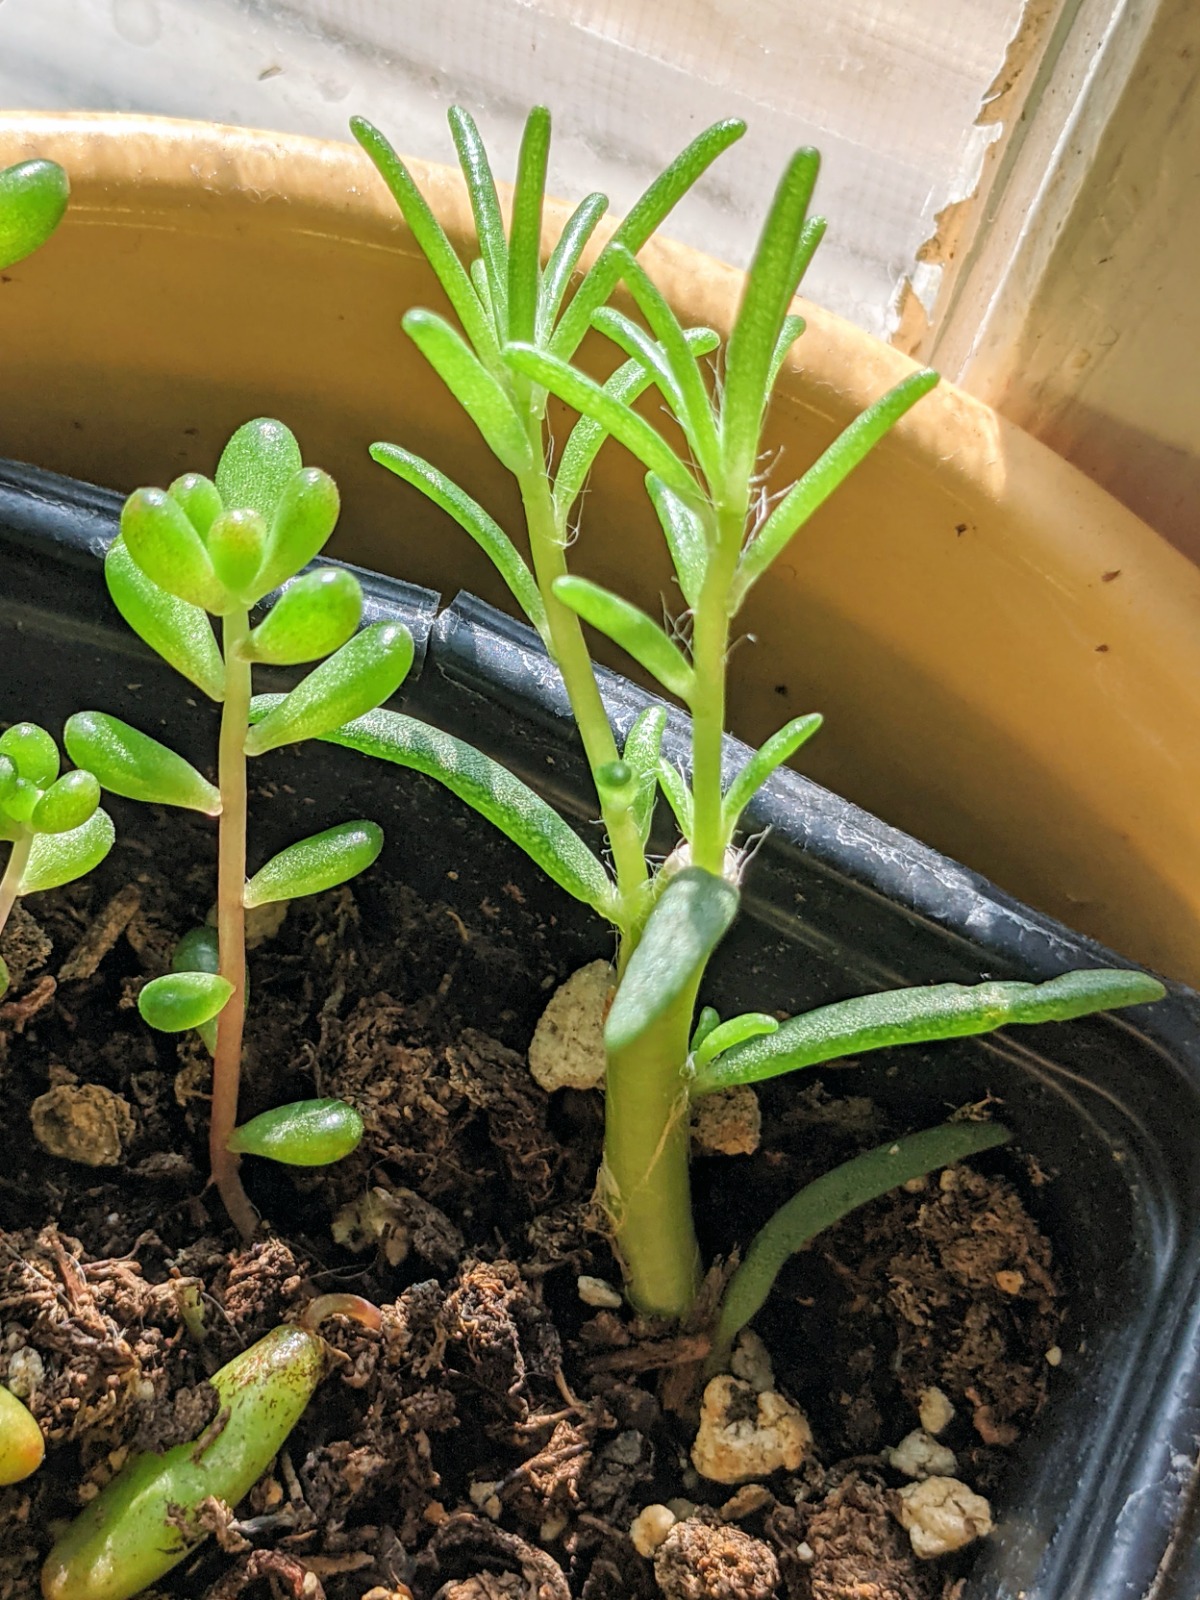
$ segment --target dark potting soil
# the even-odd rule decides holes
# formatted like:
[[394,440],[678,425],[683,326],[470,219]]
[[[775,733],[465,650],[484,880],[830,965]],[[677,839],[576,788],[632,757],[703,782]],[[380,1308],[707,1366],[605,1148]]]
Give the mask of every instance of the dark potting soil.
[[[214,1418],[209,1374],[320,1292],[353,1291],[384,1308],[380,1335],[338,1319],[325,1327],[338,1359],[278,1461],[235,1513],[210,1505],[212,1538],[163,1582],[159,1595],[227,1600],[244,1593],[335,1600],[642,1600],[663,1592],[627,1534],[640,1507],[682,1497],[699,1507],[658,1562],[659,1579],[673,1600],[950,1600],[972,1553],[918,1562],[893,1512],[902,1478],[881,1455],[918,1425],[918,1395],[936,1385],[956,1407],[945,1434],[963,1480],[985,1495],[1001,1486],[1011,1448],[1043,1404],[1062,1322],[1049,1246],[1022,1202],[1045,1178],[1010,1154],[954,1169],[865,1207],[790,1263],[758,1325],[774,1360],[777,1386],[808,1413],[817,1451],[797,1472],[738,1489],[700,1479],[691,1467],[704,1341],[581,1303],[577,1276],[619,1277],[588,1207],[603,1133],[600,1095],[565,1092],[550,1100],[529,1076],[523,1056],[539,1011],[565,972],[515,884],[468,913],[372,879],[295,906],[253,949],[242,1116],[309,1095],[342,1095],[364,1114],[367,1135],[354,1157],[321,1172],[247,1163],[247,1187],[265,1219],[260,1241],[240,1245],[204,1184],[209,1061],[199,1041],[151,1034],[135,1010],[139,986],[166,969],[175,939],[206,912],[214,892],[210,828],[172,818],[169,833],[144,810],[94,877],[18,908],[0,945],[14,982],[0,1009],[0,1072],[5,1110],[0,1157],[0,1377],[25,1395],[48,1441],[43,1470],[0,1494],[0,1600],[33,1598],[54,1525],[72,1514],[135,1451],[195,1439]],[[759,1154],[696,1161],[697,1220],[708,1259],[726,1258],[803,1181],[899,1131],[842,1070],[767,1087]]]

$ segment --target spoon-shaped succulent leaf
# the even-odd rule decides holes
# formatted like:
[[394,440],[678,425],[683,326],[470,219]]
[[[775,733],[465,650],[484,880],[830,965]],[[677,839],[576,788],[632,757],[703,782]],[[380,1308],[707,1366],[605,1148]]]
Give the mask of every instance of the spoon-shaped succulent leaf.
[[245,888],[244,903],[247,909],[324,891],[358,875],[374,862],[383,846],[383,831],[371,821],[354,821],[341,824],[293,844],[270,859],[251,879]]
[[210,1495],[234,1508],[265,1470],[299,1420],[325,1370],[326,1348],[320,1336],[301,1327],[281,1326],[232,1360],[210,1380],[218,1395],[222,1414],[221,1426],[210,1426],[200,1437],[160,1453],[146,1452],[135,1456],[85,1508],[55,1544],[40,1575],[44,1600],[131,1600],[174,1567],[208,1535],[198,1513]]
[[22,877],[19,892],[22,896],[62,886],[86,874],[106,857],[114,842],[115,832],[111,818],[99,807],[84,824],[66,833],[37,835],[33,841],[28,862]]
[[44,1457],[44,1438],[36,1421],[22,1401],[5,1386],[0,1386],[0,1486],[15,1483],[31,1475],[41,1464]]
[[213,523],[223,510],[221,496],[214,482],[201,474],[188,472],[170,484],[169,494],[184,510],[196,531],[206,540]]
[[[217,929],[213,926],[206,924],[190,930],[179,939],[172,955],[172,972],[199,972],[213,974],[219,973],[219,939]],[[210,1054],[215,1054],[217,1022],[212,1018],[198,1026],[197,1030]]]
[[224,699],[224,666],[207,611],[175,596],[150,579],[137,564],[120,536],[109,548],[105,561],[105,578],[112,599],[126,622],[158,655],[217,703]]
[[137,489],[126,501],[121,518],[121,535],[128,552],[142,572],[160,588],[186,602],[220,616],[229,605],[229,596],[217,577],[202,538],[183,509],[166,491],[154,488]]
[[34,812],[44,792],[38,785],[23,778],[18,778],[5,803],[5,812],[14,822],[25,825],[30,823]]
[[0,271],[16,264],[41,246],[55,230],[65,211],[69,194],[69,186],[66,173],[57,163],[42,158],[16,163],[0,172]]
[[411,667],[414,652],[413,641],[407,629],[397,623],[376,623],[360,632],[302,680],[248,734],[245,747],[247,755],[258,755],[280,746],[323,734],[372,710],[393,695]]
[[138,997],[138,1008],[144,1022],[159,1031],[173,1033],[201,1027],[219,1014],[233,992],[233,985],[219,974],[193,970],[171,972],[149,982],[141,990]]
[[56,835],[71,831],[86,822],[96,810],[100,796],[100,786],[95,776],[88,770],[76,770],[65,774],[56,780],[42,795],[34,809],[31,819],[32,826],[39,833]]
[[270,537],[265,561],[256,584],[257,595],[261,596],[293,577],[320,553],[335,528],[340,508],[340,499],[334,480],[319,468],[305,468],[294,473],[284,486],[270,524]]
[[102,787],[116,794],[144,802],[171,805],[215,816],[221,812],[221,793],[188,762],[166,746],[115,717],[100,712],[86,711],[74,714],[64,727],[64,742],[73,762],[95,774]]
[[41,788],[47,788],[59,774],[60,760],[58,749],[52,737],[35,723],[23,722],[9,727],[0,737],[0,753],[7,755],[15,765],[19,777]]
[[363,599],[359,581],[344,569],[323,569],[300,576],[290,583],[266,617],[251,634],[246,654],[252,660],[279,665],[292,665],[324,658],[347,642],[355,634],[361,619]]
[[262,567],[268,541],[267,523],[261,514],[253,510],[235,509],[222,513],[213,520],[207,536],[208,554],[219,581],[233,594],[244,600],[254,593],[254,581]]
[[235,1130],[228,1142],[228,1148],[235,1153],[261,1156],[284,1164],[307,1167],[328,1165],[349,1155],[360,1143],[364,1129],[362,1117],[353,1107],[338,1099],[315,1099],[278,1106],[255,1117]]
[[223,450],[215,475],[216,485],[226,510],[247,509],[257,511],[270,523],[282,498],[286,486],[302,466],[301,452],[295,437],[283,423],[270,418],[258,418],[244,424],[233,434]]
[[694,672],[685,655],[652,618],[623,598],[581,576],[564,576],[555,580],[553,587],[555,596],[584,620],[612,639],[672,694],[687,702],[691,699],[695,685]]

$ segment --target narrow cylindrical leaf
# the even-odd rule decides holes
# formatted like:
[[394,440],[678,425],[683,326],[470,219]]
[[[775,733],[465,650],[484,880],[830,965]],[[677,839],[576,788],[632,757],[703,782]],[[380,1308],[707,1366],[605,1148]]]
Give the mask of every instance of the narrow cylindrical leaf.
[[173,1033],[201,1027],[219,1014],[233,992],[233,985],[217,973],[191,970],[171,972],[146,984],[138,995],[138,1009],[144,1021],[156,1030]]
[[761,1308],[787,1258],[851,1211],[899,1185],[1008,1141],[1012,1134],[1000,1124],[962,1121],[929,1129],[877,1147],[833,1169],[804,1188],[773,1215],[755,1237],[724,1293],[714,1336],[711,1364],[718,1367],[726,1358],[735,1336]]
[[721,1021],[719,1013],[715,1008],[706,1005],[701,1008],[692,1036],[690,1044],[690,1049],[693,1053],[697,1052],[707,1037],[719,1026]]
[[224,512],[214,519],[207,537],[208,554],[218,579],[233,594],[244,600],[250,595],[255,596],[254,581],[262,567],[268,542],[267,524],[262,515],[255,510],[235,509]]
[[947,984],[887,991],[829,1004],[790,1019],[771,1037],[752,1040],[727,1051],[698,1072],[691,1088],[695,1096],[890,1046],[970,1036],[1012,1025],[1070,1020],[1099,1011],[1153,1002],[1163,997],[1165,989],[1157,979],[1136,970],[1099,968],[1076,971],[1042,983],[992,981],[973,986]]
[[669,692],[689,703],[696,684],[691,665],[681,650],[650,617],[632,604],[589,580],[574,576],[556,579],[553,588],[555,596],[584,620],[612,639],[641,665]]
[[279,665],[293,665],[321,659],[342,646],[357,630],[361,617],[363,600],[360,582],[350,573],[341,569],[322,569],[292,580],[266,617],[251,633],[246,654],[249,659]]
[[658,764],[667,715],[663,706],[648,707],[637,717],[626,739],[622,757],[636,775],[638,791],[633,807],[634,817],[643,846],[648,839],[658,792]]
[[126,549],[141,571],[158,587],[188,603],[220,616],[227,608],[230,598],[217,577],[203,541],[184,510],[168,493],[159,489],[138,489],[127,499],[121,515],[121,535]]
[[693,608],[698,605],[707,568],[708,550],[703,517],[698,509],[686,503],[654,472],[646,474],[646,488],[664,533],[680,589],[689,606]]
[[770,737],[758,751],[752,754],[731,784],[725,796],[723,805],[726,829],[732,833],[742,812],[764,782],[820,729],[823,719],[815,713],[792,720]]
[[44,1438],[36,1420],[18,1397],[6,1386],[0,1384],[0,1486],[12,1484],[27,1478],[40,1466],[44,1457]]
[[202,539],[207,540],[210,528],[223,509],[220,493],[212,480],[199,473],[188,473],[178,478],[170,485],[168,493],[185,512]]
[[421,458],[397,446],[378,442],[371,449],[372,458],[404,481],[415,487],[456,521],[484,551],[543,640],[549,640],[543,601],[530,569],[509,537],[483,508],[452,481]]
[[540,292],[536,330],[536,342],[544,343],[552,334],[564,296],[582,253],[608,206],[608,196],[596,191],[589,195],[578,205],[561,232],[544,271]]
[[484,144],[474,120],[467,111],[456,105],[450,107],[447,116],[470,199],[486,282],[488,302],[493,316],[502,329],[506,323],[508,249],[494,177]]
[[104,859],[114,843],[115,833],[111,818],[99,807],[85,823],[67,833],[35,836],[19,891],[22,896],[62,886],[86,874]]
[[59,773],[60,761],[58,748],[50,734],[34,723],[22,722],[13,725],[0,734],[0,753],[6,756],[14,763],[19,777],[44,789],[54,782]]
[[110,546],[105,559],[105,578],[111,597],[127,624],[163,659],[215,702],[224,699],[224,665],[207,611],[167,592],[142,572],[120,536]]
[[95,774],[104,790],[144,802],[177,806],[215,816],[221,812],[220,791],[182,757],[164,745],[121,720],[101,712],[86,711],[73,714],[64,728],[64,743],[74,763]]
[[707,1031],[699,1045],[693,1045],[696,1066],[701,1067],[721,1051],[751,1039],[776,1033],[779,1027],[778,1019],[766,1013],[746,1013],[717,1024]]
[[255,586],[257,595],[261,596],[293,577],[318,555],[334,531],[340,510],[340,497],[334,480],[319,468],[304,468],[293,475],[284,486],[270,525],[270,535],[266,557]]
[[287,484],[303,465],[300,448],[293,434],[284,424],[274,419],[257,418],[239,427],[224,448],[214,477],[225,510],[251,509],[258,512],[270,524]]
[[660,757],[657,774],[659,785],[668,802],[683,838],[690,841],[694,828],[694,802],[691,789],[685,777],[670,761]]
[[39,833],[60,834],[78,827],[87,821],[95,811],[100,799],[100,785],[91,771],[77,770],[63,775],[44,792],[34,809],[31,820],[33,828]]
[[353,1107],[338,1099],[314,1099],[276,1107],[255,1117],[235,1130],[228,1140],[228,1149],[236,1153],[256,1155],[289,1165],[312,1167],[328,1165],[349,1155],[360,1143],[364,1129],[362,1117]]
[[611,1054],[627,1050],[662,1016],[702,970],[735,917],[739,899],[736,887],[696,867],[684,869],[668,883],[649,918],[641,940],[630,959],[604,1026],[605,1047]]
[[511,240],[508,259],[508,308],[507,337],[529,341],[534,339],[540,271],[540,241],[551,122],[549,111],[543,106],[535,106],[529,112],[523,133],[513,197]]
[[212,1523],[200,1514],[211,1496],[234,1509],[266,1469],[302,1415],[326,1368],[326,1346],[321,1336],[303,1327],[279,1326],[219,1370],[210,1381],[218,1396],[220,1425],[206,1427],[198,1437],[160,1452],[150,1450],[134,1455],[75,1519],[54,1545],[40,1575],[44,1600],[131,1600],[156,1583],[205,1538]]
[[402,326],[467,414],[494,455],[507,470],[515,474],[529,470],[535,463],[530,438],[502,385],[482,364],[459,333],[434,312],[415,308],[404,316]]
[[363,630],[302,680],[247,736],[246,753],[253,756],[298,740],[319,736],[375,708],[395,693],[410,668],[415,648],[408,630],[397,623],[377,623]]
[[360,820],[341,824],[291,845],[270,859],[248,882],[244,895],[244,904],[248,908],[322,892],[358,875],[374,862],[383,846],[383,831],[373,822]]
[[57,163],[41,158],[21,162],[0,171],[0,272],[29,256],[47,240],[58,225],[66,209],[69,193],[67,174]]

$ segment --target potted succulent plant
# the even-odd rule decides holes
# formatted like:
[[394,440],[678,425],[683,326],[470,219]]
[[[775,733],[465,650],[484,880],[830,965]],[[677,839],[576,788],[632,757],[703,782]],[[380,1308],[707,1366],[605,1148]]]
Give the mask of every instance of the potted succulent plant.
[[[71,1410],[41,1361],[31,1275],[56,1261],[70,1307],[114,1319],[109,1285],[133,1296],[139,1325],[174,1336],[137,1345],[113,1414],[79,1413],[98,1496],[52,1551],[42,1582],[56,1600],[128,1596],[173,1569],[174,1593],[204,1592],[215,1571],[197,1541],[211,1532],[236,1560],[213,1594],[268,1578],[302,1593],[545,1593],[810,1594],[878,1581],[933,1594],[962,1570],[919,1565],[984,1531],[988,1507],[953,1474],[944,1430],[986,1486],[1065,1359],[1057,1423],[1034,1433],[1042,1463],[1004,1493],[1002,1530],[968,1578],[975,1593],[1133,1593],[1160,1570],[1179,1504],[1148,1504],[1125,1540],[1091,1546],[1182,1448],[1188,1427],[1193,1197],[1179,1159],[1195,1097],[1192,1002],[1180,995],[1128,1022],[1071,1017],[1158,998],[1162,986],[780,768],[818,719],[795,718],[756,754],[723,740],[725,665],[736,606],[823,498],[933,378],[918,373],[864,414],[775,505],[755,516],[752,490],[767,395],[798,326],[787,307],[821,229],[803,220],[814,167],[803,152],[780,184],[713,399],[697,361],[715,341],[680,325],[634,257],[657,204],[729,137],[721,127],[696,143],[563,303],[595,204],[586,202],[542,274],[538,255],[548,120],[533,114],[507,232],[471,120],[454,119],[479,231],[480,264],[468,275],[387,142],[361,129],[467,331],[415,310],[406,326],[521,488],[532,565],[476,500],[407,448],[379,445],[376,457],[451,513],[493,557],[533,634],[461,599],[429,624],[436,603],[374,584],[378,617],[358,635],[359,581],[335,569],[300,577],[252,629],[249,610],[328,538],[336,505],[275,423],[236,434],[212,483],[191,473],[127,501],[116,542],[114,502],[32,472],[6,473],[7,613],[48,721],[95,699],[100,659],[112,710],[199,743],[162,666],[131,650],[86,584],[105,545],[110,593],[143,640],[222,706],[219,784],[109,714],[71,717],[67,748],[116,794],[222,814],[216,946],[145,984],[164,960],[165,914],[148,937],[125,883],[102,907],[75,897],[53,913],[81,937],[41,999],[23,978],[9,1021],[34,1035],[19,1071],[36,1083],[93,1003],[134,992],[147,1019],[182,1029],[216,1023],[212,1117],[192,1104],[209,1068],[185,1042],[173,1087],[131,1067],[129,1029],[72,1057],[125,1090],[119,1157],[141,1162],[61,1209],[120,1240],[196,1174],[153,1160],[170,1099],[215,1134],[213,1172],[234,1221],[252,1234],[229,1151],[337,1168],[299,1187],[256,1173],[259,1204],[288,1218],[274,1242],[205,1250],[207,1215],[141,1232],[131,1270],[48,1227],[32,1231],[5,1302],[20,1314],[8,1370],[63,1444]],[[389,953],[358,937],[349,898],[280,933],[252,985],[277,1007],[234,1065],[258,1103],[295,1068],[321,1092],[319,1116],[267,1109],[236,1134],[220,1080],[225,1018],[241,1033],[246,974],[242,909],[343,881],[379,851],[364,824],[269,858],[229,912],[225,837],[244,871],[243,753],[265,756],[275,832],[368,790],[413,884],[456,904],[423,912],[395,886],[394,855],[358,902]],[[684,637],[563,566],[573,505],[606,434],[641,456],[692,625]],[[749,1247],[741,1266],[701,1275],[687,1192],[689,1108],[792,1071],[894,1044],[1058,1020],[1034,1046],[936,1047],[911,1070],[888,1057],[845,1098],[765,1093],[769,1146],[715,1180],[698,1214],[708,1256]],[[618,935],[615,970],[584,998],[578,1030],[607,1069],[599,1232],[584,1217],[600,1128],[582,1079],[553,1105],[489,1028],[525,1044],[545,978],[605,949],[603,927],[568,908],[440,791],[467,802]],[[822,1261],[804,1260],[776,1298],[801,1341],[768,1340],[783,1369],[777,1389],[759,1343],[730,1351],[787,1260],[840,1217],[830,1261],[847,1294],[811,1304]],[[690,726],[588,662],[579,619],[608,634],[693,713]],[[310,1409],[248,1513],[236,1504],[284,1442],[326,1363],[316,1323],[337,1316],[344,1385]],[[945,1123],[944,1108],[996,1099],[1025,1160],[927,1176],[1009,1137],[982,1109]],[[630,358],[604,386],[570,364],[590,321]],[[337,647],[330,661],[247,712],[252,664],[287,668]],[[311,734],[425,775],[438,789],[335,751],[297,763],[269,754]],[[169,1375],[200,1375],[284,1310],[307,1305],[302,1327],[268,1333],[179,1400]],[[542,446],[549,390],[583,413],[550,474]],[[674,414],[688,457],[628,404],[651,381]],[[320,1234],[332,1211],[339,1250],[375,1249],[352,1294],[315,1292],[353,1268]],[[427,998],[410,984],[437,922],[455,931]],[[652,813],[661,788],[684,839],[661,865]],[[613,867],[561,816],[589,817],[598,795]],[[735,842],[745,814],[766,834],[748,874]],[[602,303],[620,275],[650,330]],[[787,1390],[812,1391],[824,1461]],[[371,709],[411,664],[405,711]],[[1058,1264],[1029,1211],[1044,1186]],[[889,1222],[862,1204],[904,1182]],[[216,665],[206,611],[224,619],[223,677]],[[920,1437],[887,1439],[907,1405]],[[174,874],[195,893],[186,838]],[[563,1012],[542,1021],[559,1059]],[[619,1313],[618,1264],[637,1320]],[[147,857],[147,893],[171,898]],[[1119,1428],[1098,1390],[1123,1397]],[[1111,1316],[1113,1286],[1138,1309]]]

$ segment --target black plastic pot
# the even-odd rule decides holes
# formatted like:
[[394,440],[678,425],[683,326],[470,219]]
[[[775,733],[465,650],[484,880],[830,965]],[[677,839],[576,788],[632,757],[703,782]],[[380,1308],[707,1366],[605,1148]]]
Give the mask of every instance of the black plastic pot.
[[[941,1118],[946,1107],[991,1093],[1004,1101],[1004,1117],[1055,1180],[1041,1191],[1038,1206],[1070,1285],[1068,1335],[1054,1397],[1013,1468],[996,1536],[982,1548],[965,1591],[976,1600],[1194,1600],[1200,1580],[1200,1509],[1195,1480],[1200,1396],[1200,999],[1176,986],[1164,1003],[1142,1011],[942,1046],[858,1068],[854,1088],[903,1109],[915,1127]],[[747,876],[742,915],[713,969],[717,1006],[797,1009],[891,984],[1004,977],[1044,978],[1075,966],[1120,964],[1119,958],[1010,899],[980,878],[793,773],[781,773],[763,790],[753,821],[767,832]],[[53,728],[83,705],[111,710],[152,732],[169,720],[172,741],[201,755],[210,708],[198,707],[190,727],[180,722],[182,683],[137,642],[109,606],[99,560],[115,529],[119,497],[27,468],[0,464],[1,641],[0,720],[33,715]],[[440,611],[438,596],[364,573],[371,611],[401,617],[414,632],[419,656],[404,693],[405,708],[499,755],[586,830],[593,828],[588,784],[558,679],[529,631],[467,595]],[[383,823],[389,842],[378,871],[399,875],[425,896],[479,898],[516,882],[526,904],[555,918],[568,965],[605,951],[608,933],[530,869],[519,852],[434,784],[321,745],[303,754],[304,831],[359,812]],[[616,726],[626,728],[647,698],[625,680],[606,674],[604,685]],[[264,853],[297,834],[296,803],[272,806],[257,837]],[[673,718],[667,741],[680,739],[683,718]]]

